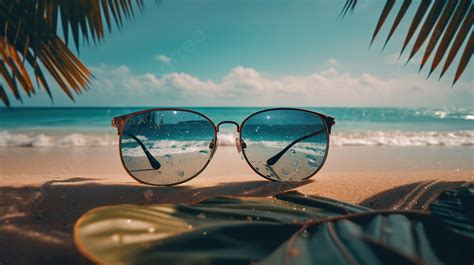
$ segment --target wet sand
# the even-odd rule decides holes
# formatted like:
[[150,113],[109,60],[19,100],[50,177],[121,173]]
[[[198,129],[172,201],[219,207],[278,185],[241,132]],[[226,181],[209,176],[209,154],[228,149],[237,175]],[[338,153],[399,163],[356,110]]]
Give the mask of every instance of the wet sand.
[[0,264],[89,264],[77,254],[72,242],[71,232],[75,220],[88,210],[99,206],[123,203],[143,204],[165,202],[174,203],[193,202],[217,196],[270,196],[276,193],[294,189],[307,194],[325,196],[378,209],[390,208],[401,209],[423,209],[444,190],[454,188],[474,181],[474,149],[470,147],[333,147],[323,169],[308,182],[271,182],[255,174],[232,146],[225,147],[221,146],[204,172],[190,181],[174,187],[155,187],[142,185],[131,179],[122,168],[117,148],[107,147],[81,148],[0,148]]

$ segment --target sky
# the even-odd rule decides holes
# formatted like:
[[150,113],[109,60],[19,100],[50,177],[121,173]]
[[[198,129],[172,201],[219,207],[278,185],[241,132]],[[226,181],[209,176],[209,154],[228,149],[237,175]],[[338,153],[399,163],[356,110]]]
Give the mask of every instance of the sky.
[[[412,6],[404,21],[382,53],[381,48],[390,28],[386,24],[373,46],[369,48],[369,42],[385,1],[360,0],[353,14],[338,22],[337,17],[345,1],[323,0],[318,1],[246,0],[164,0],[159,5],[147,0],[143,13],[137,12],[134,19],[125,23],[120,31],[115,28],[100,44],[83,45],[80,50],[79,58],[91,69],[94,77],[90,90],[76,97],[74,103],[50,80],[54,92],[54,103],[42,91],[22,104],[14,102],[14,106],[310,106],[401,106],[472,107],[474,102],[474,76],[471,62],[457,86],[450,87],[458,57],[444,79],[438,82],[439,69],[426,81],[427,67],[418,75],[420,54],[405,66],[407,52],[398,61],[398,55],[408,27],[417,5]],[[394,21],[395,11],[387,22]],[[396,12],[401,1],[394,7]]]

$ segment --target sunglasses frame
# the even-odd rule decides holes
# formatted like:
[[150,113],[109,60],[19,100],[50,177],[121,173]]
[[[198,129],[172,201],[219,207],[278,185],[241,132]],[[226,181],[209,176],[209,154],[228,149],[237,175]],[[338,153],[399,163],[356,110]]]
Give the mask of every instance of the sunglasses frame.
[[[236,125],[239,136],[238,137],[237,148],[240,153],[241,151],[246,162],[255,173],[264,178],[271,181],[279,181],[270,178],[257,171],[250,162],[245,153],[245,148],[242,147],[242,129],[246,122],[252,117],[263,112],[282,110],[290,110],[308,112],[316,115],[322,119],[325,128],[327,141],[325,155],[319,168],[311,175],[302,179],[302,180],[306,180],[317,174],[323,167],[327,158],[329,150],[329,136],[331,133],[332,126],[335,125],[335,119],[328,115],[313,111],[304,109],[296,108],[283,107],[281,108],[274,108],[264,109],[253,113],[246,117],[240,124],[234,121],[222,121],[216,124],[206,115],[194,110],[179,108],[155,108],[143,110],[115,117],[112,120],[112,126],[116,128],[119,136],[119,143],[118,147],[121,161],[123,167],[130,177],[143,184],[155,186],[171,186],[178,185],[191,180],[196,177],[205,170],[212,159],[218,147],[218,140],[217,135],[220,125],[225,124],[232,124]],[[155,111],[181,111],[196,114],[203,117],[210,122],[214,128],[214,140],[213,138],[214,145],[209,158],[201,170],[200,170],[192,176],[182,181],[170,184],[156,184],[143,181],[135,177],[127,168],[123,159],[121,144],[123,134],[123,130],[127,122],[134,116]]]

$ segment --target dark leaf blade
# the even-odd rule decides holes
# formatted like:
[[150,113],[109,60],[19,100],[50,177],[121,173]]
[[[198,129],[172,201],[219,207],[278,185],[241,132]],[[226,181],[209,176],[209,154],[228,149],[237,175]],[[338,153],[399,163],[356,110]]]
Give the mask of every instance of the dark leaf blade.
[[340,19],[342,20],[350,10],[354,8],[357,3],[357,0],[346,0],[346,2],[341,11],[339,15],[338,14],[338,19]]
[[467,66],[474,52],[474,35],[471,31],[471,34],[467,44],[462,55],[457,69],[455,75],[452,86],[453,85],[458,81],[458,80],[463,73]]
[[448,228],[456,233],[474,240],[474,230],[472,229],[474,225],[474,186],[472,183],[471,185],[455,190],[443,192],[440,196],[438,200],[430,204],[430,210],[434,216],[443,222]]
[[[328,198],[324,197],[314,196],[303,196],[305,195],[295,191],[290,191],[275,196],[278,200],[296,204],[297,205],[302,205],[311,206],[319,211],[322,209],[326,209],[330,211],[329,213],[322,212],[321,214],[326,218],[334,213],[341,214],[350,214],[370,211],[372,209],[356,205],[346,203]],[[310,211],[310,208],[306,209]],[[317,211],[315,214],[318,215]]]
[[457,7],[455,12],[452,17],[444,33],[440,43],[438,47],[433,60],[431,66],[428,76],[429,77],[437,67],[441,61],[445,54],[450,44],[454,37],[454,35],[458,29],[463,19],[469,8],[471,0],[461,0]]
[[412,57],[416,54],[423,44],[431,32],[441,13],[445,5],[446,1],[447,0],[435,0],[435,1],[426,19],[421,28],[420,32],[419,32],[414,45],[410,53],[407,63],[411,60]]
[[382,50],[385,49],[386,46],[388,42],[397,28],[400,23],[405,15],[408,9],[412,2],[412,0],[404,0],[404,1],[398,13],[390,30],[386,40],[382,49]]
[[401,52],[400,51],[400,56],[402,55],[406,47],[410,41],[419,25],[421,22],[431,3],[431,0],[421,0],[420,4],[411,23],[407,34],[404,41]]
[[18,89],[15,79],[12,74],[11,75],[7,68],[4,61],[2,60],[0,60],[0,74],[1,72],[3,78],[6,82],[10,90],[13,94],[16,100],[19,100],[21,103],[22,101],[21,96]]
[[472,31],[472,28],[474,20],[474,4],[470,9],[456,36],[446,59],[439,78],[441,79],[450,66],[455,57],[460,49],[462,44],[465,40],[466,39],[469,32]]
[[337,18],[338,19],[342,18],[342,14],[343,14],[347,7],[348,6],[350,5],[351,0],[346,0],[346,1]]
[[369,47],[373,44],[373,42],[375,39],[380,30],[389,14],[393,7],[395,3],[395,0],[387,0],[387,1],[381,13],[375,29],[370,42]]
[[7,93],[5,91],[3,84],[0,84],[0,96],[2,100],[5,105],[5,106],[10,107],[10,103]]
[[442,35],[447,25],[449,20],[453,14],[455,9],[458,2],[458,0],[448,0],[448,3],[443,12],[435,27],[424,53],[420,66],[419,71],[421,71],[435,47]]

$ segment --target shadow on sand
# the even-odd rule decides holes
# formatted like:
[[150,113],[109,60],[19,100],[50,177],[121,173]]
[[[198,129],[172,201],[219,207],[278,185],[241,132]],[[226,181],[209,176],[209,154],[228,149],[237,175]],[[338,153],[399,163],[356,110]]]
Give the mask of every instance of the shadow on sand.
[[117,185],[90,183],[95,179],[81,178],[73,178],[60,181],[50,181],[39,187],[0,187],[0,264],[4,265],[13,264],[89,264],[86,260],[82,259],[75,249],[72,239],[72,232],[75,221],[88,210],[101,206],[119,204],[187,203],[196,202],[210,198],[222,196],[247,196],[264,197],[291,190],[311,182],[312,181],[296,182],[279,182],[259,181],[224,183],[209,187],[197,187],[183,185],[171,187],[157,187],[138,185]]
[[[4,265],[13,264],[90,264],[80,256],[73,245],[72,236],[73,225],[78,218],[88,210],[101,206],[119,204],[185,203],[195,202],[219,196],[250,196],[263,197],[298,188],[311,182],[279,182],[259,181],[224,183],[209,187],[197,187],[183,185],[172,187],[156,187],[133,185],[109,185],[93,183],[94,179],[80,178],[73,178],[62,181],[50,181],[39,187],[0,187],[0,264]],[[397,209],[421,209],[426,210],[430,202],[435,199],[442,191],[455,188],[466,184],[466,182],[452,182],[433,181],[429,182],[418,182],[398,187],[373,195],[359,204],[376,209],[390,208]]]
[[359,203],[360,205],[374,209],[383,209],[406,210],[429,210],[428,207],[431,202],[437,199],[440,194],[444,191],[454,189],[464,185],[468,185],[470,182],[461,181],[453,182],[446,182],[438,180],[432,180],[428,181],[416,182],[396,187],[379,193],[374,195]]

